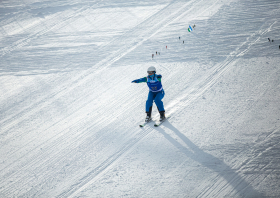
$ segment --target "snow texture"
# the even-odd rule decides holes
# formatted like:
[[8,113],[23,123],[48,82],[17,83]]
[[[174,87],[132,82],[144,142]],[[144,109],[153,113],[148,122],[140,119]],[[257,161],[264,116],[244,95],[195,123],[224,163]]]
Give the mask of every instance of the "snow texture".
[[[0,182],[0,197],[158,197],[280,197],[280,53],[280,0],[162,0],[158,1],[114,0],[62,0],[58,1],[36,0],[1,0],[0,5]],[[153,121],[143,128],[138,127],[145,118],[145,104],[149,88],[144,84],[131,84],[132,80],[146,76],[148,66],[155,66],[162,79],[165,95],[163,100],[166,112],[171,118],[156,128]],[[159,116],[154,105],[153,118],[157,120]],[[195,24],[195,28],[189,33],[187,29]]]

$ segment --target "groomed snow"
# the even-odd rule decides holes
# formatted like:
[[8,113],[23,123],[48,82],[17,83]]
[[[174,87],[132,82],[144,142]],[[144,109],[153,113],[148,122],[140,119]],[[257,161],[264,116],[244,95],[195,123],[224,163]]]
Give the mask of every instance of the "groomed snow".
[[[0,4],[0,176],[0,197],[160,197],[280,197],[280,47],[280,0],[180,0],[142,1],[130,0],[124,1],[102,0],[90,1],[2,0]],[[163,100],[166,112],[171,118],[159,127],[154,127],[153,122],[142,128],[138,127],[145,117],[145,103],[149,88],[144,84],[131,84],[132,80],[146,76],[148,66],[155,66],[162,77],[163,86],[166,94]],[[154,104],[153,118],[158,120],[158,113]],[[191,33],[187,31],[188,25],[197,25]],[[151,59],[156,52],[161,53]]]

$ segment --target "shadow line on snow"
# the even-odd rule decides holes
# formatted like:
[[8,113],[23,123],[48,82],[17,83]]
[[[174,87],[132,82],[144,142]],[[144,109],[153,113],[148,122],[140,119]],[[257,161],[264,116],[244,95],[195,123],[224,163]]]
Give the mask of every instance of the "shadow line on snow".
[[[264,197],[266,196],[257,191],[246,181],[235,171],[221,160],[218,158],[210,154],[205,152],[197,146],[191,141],[182,133],[169,122],[167,120],[165,126],[166,127],[175,133],[189,148],[187,148],[173,138],[168,134],[161,128],[157,126],[156,130],[164,136],[170,143],[176,147],[189,158],[197,162],[203,166],[208,168],[217,173],[227,181],[227,182],[235,191],[233,195],[237,195],[241,197]],[[202,192],[197,196],[207,196],[209,190],[214,190],[211,188],[207,190]]]

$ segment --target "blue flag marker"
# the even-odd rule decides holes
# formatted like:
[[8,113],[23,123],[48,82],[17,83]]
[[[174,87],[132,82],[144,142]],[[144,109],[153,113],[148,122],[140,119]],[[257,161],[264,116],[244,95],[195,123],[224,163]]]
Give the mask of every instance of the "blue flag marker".
[[192,27],[189,25],[188,31],[191,32],[192,31]]

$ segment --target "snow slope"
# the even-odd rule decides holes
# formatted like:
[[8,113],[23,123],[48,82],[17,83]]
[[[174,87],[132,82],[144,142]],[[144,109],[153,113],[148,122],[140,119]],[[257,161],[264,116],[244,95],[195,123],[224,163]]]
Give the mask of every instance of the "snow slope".
[[[0,148],[0,197],[280,197],[280,157],[280,81],[279,76],[280,48],[280,2],[276,0],[196,0],[180,1],[162,0],[157,2],[128,0],[124,1],[101,0],[91,1],[46,1],[42,0],[8,1],[2,0],[0,4]],[[163,77],[163,84],[166,95],[163,100],[167,111],[172,117],[157,129],[152,123],[142,128],[138,126],[145,117],[145,106],[148,90],[146,84],[131,84],[132,80],[146,76],[147,67],[154,65]],[[187,32],[188,25],[197,24],[193,32]],[[159,118],[154,105],[154,119]],[[157,50],[160,54],[151,59]],[[275,41],[268,43],[268,37]]]

